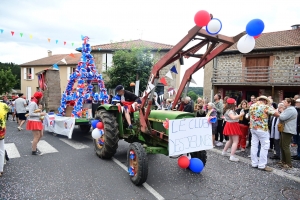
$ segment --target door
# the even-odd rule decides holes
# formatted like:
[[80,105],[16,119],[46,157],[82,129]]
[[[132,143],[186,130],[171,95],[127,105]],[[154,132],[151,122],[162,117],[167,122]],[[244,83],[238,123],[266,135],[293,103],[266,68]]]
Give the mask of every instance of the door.
[[269,82],[269,57],[255,57],[253,58],[246,58],[246,70],[245,81],[248,82]]
[[27,99],[30,99],[32,95],[31,87],[27,87]]
[[251,100],[251,96],[254,95],[256,97],[258,97],[259,92],[257,91],[247,91],[245,92],[246,94],[246,99],[249,103]]

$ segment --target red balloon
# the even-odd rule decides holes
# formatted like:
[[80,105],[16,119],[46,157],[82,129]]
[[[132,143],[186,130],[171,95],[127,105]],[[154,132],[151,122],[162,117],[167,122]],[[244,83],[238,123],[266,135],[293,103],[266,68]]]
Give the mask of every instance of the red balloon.
[[96,124],[96,128],[101,129],[103,129],[104,128],[103,123],[104,122],[99,122]]
[[262,35],[260,34],[256,36],[253,37],[256,39],[260,37]]
[[179,167],[185,169],[189,167],[190,163],[190,162],[189,158],[185,156],[182,156],[178,159],[178,163]]
[[211,18],[210,14],[206,11],[205,10],[201,10],[197,12],[194,17],[194,21],[196,25],[200,27],[205,26],[208,24],[211,19]]

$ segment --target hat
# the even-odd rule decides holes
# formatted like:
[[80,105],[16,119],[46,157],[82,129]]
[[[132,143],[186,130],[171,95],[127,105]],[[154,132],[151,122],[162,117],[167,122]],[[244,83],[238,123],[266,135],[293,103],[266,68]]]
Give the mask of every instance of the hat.
[[41,99],[43,97],[43,93],[41,92],[35,92],[33,96],[37,99]]
[[122,85],[118,85],[115,89],[116,93],[117,92],[121,90],[124,90],[124,87]]
[[234,104],[236,102],[235,99],[231,98],[228,98],[227,101],[228,104]]
[[300,103],[300,99],[296,99],[296,103]]
[[256,99],[258,100],[263,99],[267,101],[269,103],[270,103],[270,99],[269,99],[265,96],[261,95],[263,96],[260,96]]

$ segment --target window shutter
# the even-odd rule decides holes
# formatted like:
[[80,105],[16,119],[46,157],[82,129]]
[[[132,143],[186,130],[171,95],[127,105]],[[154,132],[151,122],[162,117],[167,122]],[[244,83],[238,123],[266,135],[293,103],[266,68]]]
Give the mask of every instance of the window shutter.
[[35,68],[31,68],[31,80],[33,80],[35,76],[34,69]]
[[70,80],[70,74],[71,70],[70,67],[67,67],[67,80]]
[[23,72],[24,76],[23,78],[26,80],[27,78],[27,68],[25,66],[23,69],[24,74]]

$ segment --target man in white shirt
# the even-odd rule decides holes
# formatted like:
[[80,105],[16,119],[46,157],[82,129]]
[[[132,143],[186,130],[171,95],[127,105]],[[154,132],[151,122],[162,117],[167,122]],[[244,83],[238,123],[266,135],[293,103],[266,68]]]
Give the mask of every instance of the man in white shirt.
[[26,109],[27,103],[25,99],[23,98],[23,94],[21,94],[18,96],[20,97],[15,100],[15,105],[17,116],[19,120],[19,121],[18,125],[19,123],[18,130],[21,131],[23,129],[22,126],[25,122],[26,120]]

